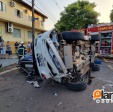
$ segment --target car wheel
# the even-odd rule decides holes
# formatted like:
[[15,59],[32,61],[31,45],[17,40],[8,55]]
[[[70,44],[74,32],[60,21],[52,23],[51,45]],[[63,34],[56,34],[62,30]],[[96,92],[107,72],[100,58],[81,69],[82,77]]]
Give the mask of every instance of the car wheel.
[[100,66],[99,65],[95,65],[93,66],[92,67],[92,71],[99,71],[100,70]]
[[82,77],[81,81],[77,82],[73,82],[69,81],[64,85],[70,90],[75,91],[81,91],[86,89],[87,88],[87,84],[84,77],[83,79]]
[[67,41],[71,41],[80,40],[84,40],[84,34],[80,32],[73,32],[65,31],[67,32],[62,32],[63,39]]

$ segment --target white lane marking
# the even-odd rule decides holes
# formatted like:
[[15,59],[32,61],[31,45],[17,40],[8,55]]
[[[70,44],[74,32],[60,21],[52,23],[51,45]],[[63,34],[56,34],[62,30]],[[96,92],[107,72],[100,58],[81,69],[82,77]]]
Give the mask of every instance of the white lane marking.
[[0,75],[13,71],[18,69],[20,68],[15,67],[17,68],[15,68],[8,70],[1,72]]
[[113,67],[110,65],[108,65],[109,68],[113,70]]

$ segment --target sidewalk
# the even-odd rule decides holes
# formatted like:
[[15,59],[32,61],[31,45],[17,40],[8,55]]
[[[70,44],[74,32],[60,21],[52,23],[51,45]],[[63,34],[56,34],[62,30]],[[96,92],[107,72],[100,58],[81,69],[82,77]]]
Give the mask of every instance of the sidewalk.
[[18,63],[18,59],[16,55],[12,55],[12,59],[0,59],[0,65],[2,62],[2,67],[4,67],[8,66],[12,64]]
[[96,53],[96,57],[99,58],[104,58],[113,59],[113,54],[107,55],[101,55]]

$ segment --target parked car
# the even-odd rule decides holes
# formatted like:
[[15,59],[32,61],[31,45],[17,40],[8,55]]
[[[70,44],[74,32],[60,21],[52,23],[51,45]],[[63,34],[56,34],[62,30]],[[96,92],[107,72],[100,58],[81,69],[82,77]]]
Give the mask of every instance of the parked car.
[[35,71],[33,67],[33,58],[31,53],[30,53],[28,54],[27,54],[20,59],[19,64],[21,69],[27,73],[27,75],[30,75],[35,74]]

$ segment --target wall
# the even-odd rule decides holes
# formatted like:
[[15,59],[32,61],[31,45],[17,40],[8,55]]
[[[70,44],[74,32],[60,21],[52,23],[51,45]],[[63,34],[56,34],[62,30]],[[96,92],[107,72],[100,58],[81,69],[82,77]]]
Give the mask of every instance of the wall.
[[[30,42],[33,40],[30,38],[28,38],[28,31],[31,31],[32,22],[28,20],[28,15],[32,16],[32,14],[31,9],[29,9],[25,6],[21,4],[16,2],[16,6],[15,7],[11,7],[10,4],[10,2],[13,0],[0,0],[1,1],[6,4],[6,12],[4,12],[0,11],[0,36],[2,36],[2,37],[6,44],[9,40],[12,46],[13,53],[15,53],[15,49],[14,45],[16,41],[19,42],[23,41],[25,44],[29,41]],[[19,29],[21,29],[21,38],[17,38],[13,37],[13,34],[11,33],[6,32],[5,25],[6,22],[11,22],[13,23],[13,27]],[[36,38],[38,34],[42,32],[40,31],[44,31],[44,25],[42,26],[40,26],[40,21],[43,21],[43,17],[42,16],[35,13],[35,18],[39,18],[38,21],[35,21],[35,36]],[[22,11],[23,13],[23,18],[18,18],[15,14],[15,9],[18,9]],[[28,13],[25,13],[25,9],[29,10],[28,11]]]
[[[6,32],[5,29],[5,22],[0,22],[1,30],[1,35],[3,39],[5,42],[6,44],[8,40],[9,42],[10,40],[10,42],[12,46],[12,50],[14,54],[15,52],[15,50],[14,45],[16,41],[20,43],[22,40],[26,45],[28,41],[31,42],[32,40],[32,38],[28,38],[28,31],[31,31],[31,28],[29,28],[17,25],[18,24],[14,24],[14,28],[20,29],[21,31],[21,38],[17,38],[13,37],[13,34],[11,33]],[[38,35],[39,32],[40,34],[40,31],[36,30],[35,33],[35,37],[39,36]]]
[[[32,15],[31,10],[24,6],[21,5],[23,4],[18,4],[16,1],[16,6],[15,7],[11,7],[10,5],[10,1],[13,1],[11,0],[1,0],[2,2],[6,4],[6,12],[4,12],[0,11],[0,18],[1,20],[5,20],[11,22],[16,23],[27,26],[31,27],[32,23],[31,21],[28,21],[28,15]],[[39,20],[37,21],[35,21],[35,27],[39,29],[44,29],[44,26],[40,26],[40,21],[44,19],[39,15],[35,14],[35,18],[39,18]],[[18,9],[22,11],[23,13],[23,18],[18,18],[15,14],[15,9]],[[25,9],[28,9],[28,13],[25,13]]]

